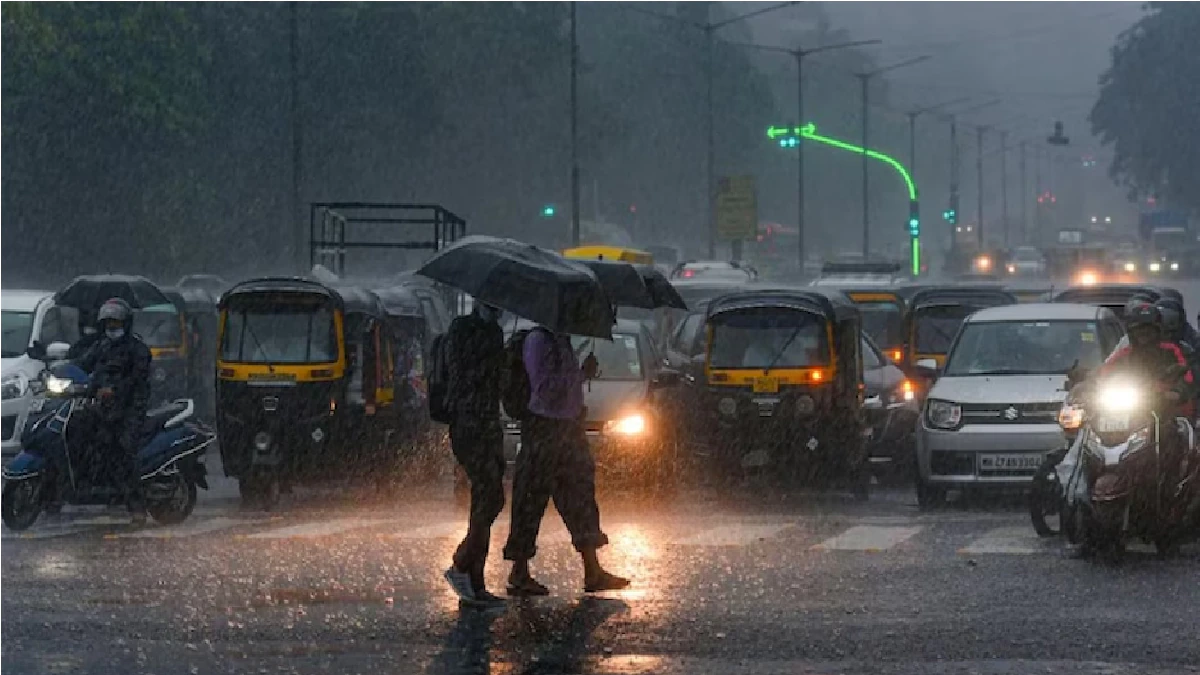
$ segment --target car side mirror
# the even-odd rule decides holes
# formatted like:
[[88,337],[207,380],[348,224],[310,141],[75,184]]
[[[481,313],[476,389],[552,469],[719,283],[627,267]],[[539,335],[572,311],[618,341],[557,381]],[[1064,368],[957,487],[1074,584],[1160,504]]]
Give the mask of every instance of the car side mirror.
[[658,389],[676,386],[682,381],[682,374],[673,370],[665,369],[658,372],[652,379],[650,384],[652,389]]
[[926,379],[933,380],[937,378],[940,370],[935,359],[920,359],[915,363],[914,368],[915,373],[919,376]]
[[45,345],[39,340],[34,340],[32,344],[26,349],[26,354],[29,358],[40,361],[45,361],[47,357],[47,350]]
[[47,360],[54,361],[65,360],[70,352],[70,345],[64,342],[53,342],[45,348],[45,353]]

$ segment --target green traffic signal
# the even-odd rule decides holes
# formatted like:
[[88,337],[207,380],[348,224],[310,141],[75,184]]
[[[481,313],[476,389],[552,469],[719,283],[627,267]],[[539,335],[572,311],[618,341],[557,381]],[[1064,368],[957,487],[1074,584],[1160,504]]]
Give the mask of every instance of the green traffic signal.
[[546,205],[542,208],[541,215],[546,218],[553,217],[556,213],[556,209],[554,205]]

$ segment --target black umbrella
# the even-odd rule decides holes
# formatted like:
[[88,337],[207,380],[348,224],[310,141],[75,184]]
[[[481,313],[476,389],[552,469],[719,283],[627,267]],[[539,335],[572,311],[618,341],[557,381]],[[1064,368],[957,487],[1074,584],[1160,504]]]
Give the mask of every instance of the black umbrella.
[[156,305],[173,304],[159,287],[144,277],[120,275],[95,275],[78,277],[54,295],[55,304],[72,307],[82,310],[98,310],[103,303],[112,298],[122,298],[134,309],[141,309]]
[[634,266],[641,275],[653,302],[655,307],[664,307],[685,310],[689,309],[686,303],[677,290],[662,273],[661,271],[652,265],[644,264],[635,264]]
[[577,260],[571,259],[572,263],[582,265],[588,268],[595,274],[611,303],[620,307],[633,307],[647,309],[654,309],[656,305],[643,276],[632,264],[626,262],[585,259]]
[[463,238],[425,263],[416,273],[460,290],[483,302],[493,305],[558,332],[611,339],[611,329],[615,319],[610,302],[594,273],[584,267],[573,264],[555,253],[515,240],[475,235]]

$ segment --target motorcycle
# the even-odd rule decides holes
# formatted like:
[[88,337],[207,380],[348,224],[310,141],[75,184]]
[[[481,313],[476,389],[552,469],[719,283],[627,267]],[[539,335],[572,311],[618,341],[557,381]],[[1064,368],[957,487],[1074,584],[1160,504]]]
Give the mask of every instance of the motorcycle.
[[1058,424],[1063,431],[1066,442],[1064,447],[1048,454],[1032,478],[1028,499],[1028,505],[1032,524],[1039,537],[1051,537],[1062,533],[1066,496],[1064,488],[1075,465],[1079,461],[1080,447],[1077,442],[1083,419],[1083,407],[1077,396],[1071,392],[1075,384],[1085,376],[1074,366],[1069,373],[1064,390],[1067,394],[1058,415]]
[[[46,369],[36,387],[39,393],[32,401],[22,438],[22,450],[1,472],[5,482],[0,500],[0,520],[13,531],[29,529],[43,511],[54,512],[64,505],[111,505],[124,503],[124,490],[105,470],[110,463],[101,460],[110,451],[96,442],[95,425],[99,420],[99,404],[90,391],[87,373],[71,362],[59,362]],[[147,412],[142,437],[146,441],[136,455],[135,467],[139,474],[149,515],[161,524],[178,524],[190,516],[197,499],[197,486],[208,489],[203,455],[217,435],[193,418],[195,407],[191,399],[181,399]]]
[[[1064,490],[1063,525],[1069,541],[1080,546],[1085,555],[1102,553],[1119,560],[1128,542],[1136,538],[1154,545],[1161,556],[1176,550],[1180,544],[1200,533],[1200,454],[1196,454],[1196,432],[1189,420],[1163,414],[1178,400],[1170,394],[1160,394],[1127,377],[1112,376],[1091,384],[1079,397],[1085,410],[1085,421],[1076,444],[1079,448],[1079,460],[1072,468]],[[1174,426],[1182,449],[1175,458],[1163,446],[1163,433],[1170,430],[1169,424]],[[1178,379],[1187,369],[1179,365],[1166,372],[1167,379]]]

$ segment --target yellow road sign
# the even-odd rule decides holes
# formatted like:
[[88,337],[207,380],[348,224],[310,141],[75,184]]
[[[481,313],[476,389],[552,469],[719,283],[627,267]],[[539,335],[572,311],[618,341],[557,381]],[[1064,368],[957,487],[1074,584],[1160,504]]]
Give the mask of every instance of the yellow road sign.
[[716,223],[718,237],[723,240],[746,239],[754,239],[757,235],[758,226],[757,219],[757,203],[754,176],[731,176],[720,178],[718,182],[716,205]]

